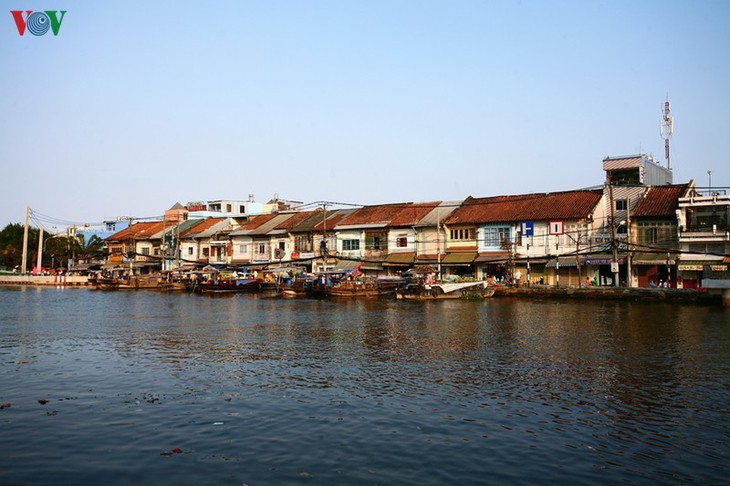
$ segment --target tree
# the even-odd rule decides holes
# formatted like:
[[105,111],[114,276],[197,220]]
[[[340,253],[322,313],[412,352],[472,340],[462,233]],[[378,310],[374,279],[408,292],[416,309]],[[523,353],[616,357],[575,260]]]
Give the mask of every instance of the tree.
[[[17,223],[9,223],[0,233],[0,266],[8,268],[12,268],[18,266],[22,263],[23,243],[23,239],[24,225]],[[35,228],[29,228],[28,249],[28,263],[33,262],[37,257],[37,245],[32,244],[33,241],[38,242],[39,230]]]

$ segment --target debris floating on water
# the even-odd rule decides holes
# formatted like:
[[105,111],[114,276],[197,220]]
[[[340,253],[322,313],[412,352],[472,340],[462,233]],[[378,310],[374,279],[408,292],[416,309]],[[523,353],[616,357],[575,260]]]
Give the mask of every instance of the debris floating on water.
[[0,405],[0,410],[12,407],[10,403],[3,403],[5,404]]

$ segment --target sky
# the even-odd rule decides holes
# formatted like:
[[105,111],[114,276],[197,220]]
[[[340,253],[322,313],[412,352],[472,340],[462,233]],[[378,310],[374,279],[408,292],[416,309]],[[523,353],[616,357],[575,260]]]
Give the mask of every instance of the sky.
[[[660,135],[661,106],[668,97],[676,124],[669,150],[676,184],[694,179],[697,185],[730,186],[730,163],[726,154],[730,121],[730,1],[488,1],[371,0],[163,1],[0,0],[0,226],[23,222],[26,206],[52,219],[82,224],[123,216],[146,217],[160,215],[176,202],[223,199],[267,201],[275,197],[306,202],[325,200],[355,204],[444,200],[577,189],[603,184],[602,158],[645,152],[664,165],[664,142]],[[20,36],[11,10],[66,11],[57,34]]]

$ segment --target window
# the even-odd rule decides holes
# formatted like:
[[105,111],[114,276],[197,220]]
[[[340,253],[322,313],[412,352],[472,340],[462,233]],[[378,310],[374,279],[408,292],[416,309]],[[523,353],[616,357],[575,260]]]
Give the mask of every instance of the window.
[[286,243],[282,241],[278,243],[278,248],[281,250],[285,251],[286,249]]
[[142,248],[141,251],[142,255],[149,255],[149,248]]
[[360,241],[357,239],[351,239],[347,240],[343,240],[342,244],[342,248],[344,252],[345,251],[359,250],[360,246]]
[[262,243],[258,245],[258,254],[266,254],[267,252],[266,244]]
[[116,223],[106,223],[106,230],[109,231],[116,231]]
[[453,240],[460,240],[473,239],[474,237],[473,229],[469,228],[464,229],[454,229],[450,230],[450,238]]
[[510,228],[506,226],[501,227],[488,227],[484,229],[484,247],[501,247],[504,242],[510,240]]
[[246,213],[245,208],[244,204],[243,206],[242,204],[239,208],[239,212],[240,214],[244,214]]
[[188,247],[188,255],[193,255],[193,247],[191,246],[192,247]]
[[371,250],[380,250],[381,248],[381,239],[379,235],[371,235],[366,237],[366,249]]
[[226,211],[227,213],[231,213],[232,211],[232,206],[231,204],[227,204],[226,207]]
[[649,243],[656,244],[658,241],[658,228],[654,227],[655,228],[645,228],[644,231],[643,240],[644,242]]
[[204,257],[208,257],[209,255],[209,249],[210,248],[206,247],[202,249],[202,252]]
[[396,240],[396,247],[401,248],[407,247],[408,241],[406,236],[398,236]]
[[239,246],[239,252],[244,254],[248,252],[247,246],[246,244],[242,244],[240,245]]
[[295,251],[302,252],[312,252],[313,250],[312,235],[303,235],[295,237]]
[[618,211],[623,211],[627,210],[628,205],[626,199],[620,199],[615,201],[616,209]]

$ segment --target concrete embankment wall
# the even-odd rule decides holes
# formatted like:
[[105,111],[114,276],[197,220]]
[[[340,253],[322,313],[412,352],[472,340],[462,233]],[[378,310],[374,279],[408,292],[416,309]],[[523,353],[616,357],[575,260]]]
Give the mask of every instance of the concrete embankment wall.
[[634,288],[597,287],[577,288],[529,287],[516,288],[508,287],[499,287],[495,293],[495,297],[573,299],[594,299],[640,301],[661,301],[682,302],[704,304],[721,304],[723,300],[721,294],[682,289],[656,289]]
[[87,276],[47,276],[25,275],[0,275],[0,285],[26,285],[49,286],[84,286],[91,285]]

